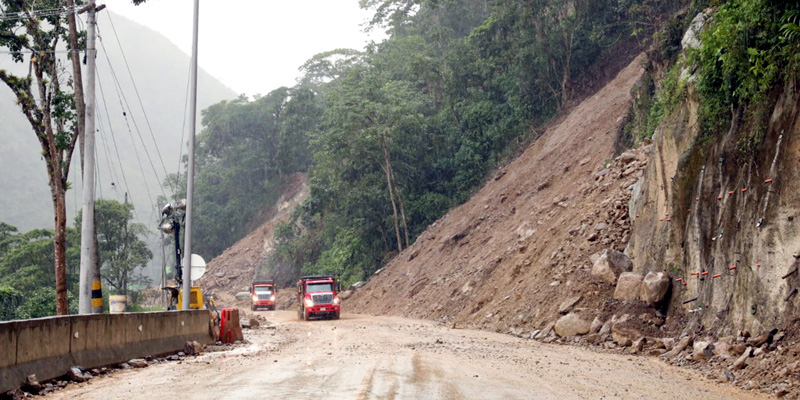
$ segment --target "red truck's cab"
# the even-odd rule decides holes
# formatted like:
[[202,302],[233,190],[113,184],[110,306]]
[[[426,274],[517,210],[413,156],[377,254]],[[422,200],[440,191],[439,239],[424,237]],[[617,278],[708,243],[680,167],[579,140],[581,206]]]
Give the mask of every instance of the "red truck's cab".
[[322,275],[318,276],[306,276],[299,279],[297,285],[297,290],[298,316],[305,321],[313,317],[321,317],[326,318],[339,319],[340,313],[340,300],[338,296],[339,282],[331,275]]
[[253,281],[250,288],[251,304],[251,310],[255,311],[260,308],[265,308],[269,310],[275,310],[277,288],[273,280],[261,280],[259,281]]

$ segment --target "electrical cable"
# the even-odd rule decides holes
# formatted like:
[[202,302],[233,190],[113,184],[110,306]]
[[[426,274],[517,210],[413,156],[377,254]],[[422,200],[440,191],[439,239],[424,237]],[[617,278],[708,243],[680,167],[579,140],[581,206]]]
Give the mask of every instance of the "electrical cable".
[[[104,150],[106,160],[106,164],[109,172],[109,176],[111,180],[111,186],[114,191],[116,191],[116,186],[115,182],[119,182],[119,176],[110,161],[111,157],[107,141],[103,135],[96,135],[102,142]],[[95,105],[95,114],[98,120],[101,132],[104,133],[106,132],[103,125],[103,120],[101,116],[99,108]]]
[[[156,141],[154,133],[144,108],[142,100],[126,57],[114,24],[110,13],[107,14],[117,43],[130,78],[137,98],[149,131],[157,152],[160,161],[165,174],[165,179],[168,173],[158,146],[158,142]],[[98,34],[99,32],[99,26],[98,28]]]
[[[132,143],[132,147],[142,174],[143,181],[148,197],[152,201],[153,197],[151,192],[147,183],[146,174],[143,167],[135,141],[132,130],[131,129],[130,122],[127,117],[123,103],[122,99],[123,95],[121,92],[119,81],[114,78],[115,86],[117,94],[121,109],[123,110],[123,114],[129,135],[131,139]],[[114,76],[113,67],[111,68],[112,76]],[[141,141],[141,135],[139,135],[140,139]],[[146,153],[146,146],[145,151]],[[152,161],[151,164],[152,167]]]
[[97,150],[97,146],[95,144],[93,151],[94,151],[95,163],[94,168],[95,166],[95,188],[94,188],[97,193],[98,190],[100,194],[99,198],[103,198],[101,178],[99,166],[99,163],[95,162],[98,160]]
[[[120,165],[120,171],[123,178],[123,182],[125,186],[124,193],[130,193],[130,187],[127,180],[124,169],[121,163],[121,159],[118,147],[111,123],[110,116],[105,98],[102,84],[98,73],[98,77],[97,81],[103,101],[103,105],[109,122],[109,126],[111,135],[117,158],[117,160]],[[134,207],[133,212],[136,219],[141,222],[141,220],[138,216]]]
[[[130,134],[133,140],[133,134],[125,110],[131,111],[131,107],[130,107],[119,80],[112,65],[103,41],[98,31],[98,36],[106,59],[108,63],[116,88],[121,108],[122,108],[128,128]],[[138,128],[135,118],[131,114],[131,121],[132,121],[137,134],[156,178],[160,182],[157,171],[149,151]],[[159,183],[162,194],[166,199],[167,197]],[[153,199],[149,192],[149,188],[147,184],[148,190],[148,195],[150,195],[150,199]],[[146,176],[142,168],[143,177]]]

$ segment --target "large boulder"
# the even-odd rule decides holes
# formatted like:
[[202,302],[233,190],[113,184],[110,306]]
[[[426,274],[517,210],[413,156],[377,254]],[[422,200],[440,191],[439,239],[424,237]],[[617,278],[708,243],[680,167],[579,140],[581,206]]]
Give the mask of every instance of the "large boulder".
[[626,301],[635,300],[639,298],[640,291],[642,286],[643,276],[640,274],[632,272],[624,272],[619,277],[613,297],[615,299]]
[[620,346],[626,347],[631,346],[633,342],[643,337],[644,335],[630,323],[632,317],[626,314],[619,318],[612,318],[611,335],[613,340]]
[[244,301],[249,300],[250,300],[251,294],[248,292],[243,291],[241,292],[237,292],[235,295],[236,300]]
[[641,300],[650,304],[660,303],[664,298],[668,291],[670,283],[670,279],[668,275],[663,272],[649,272],[644,278],[641,285],[640,298]]
[[618,275],[632,270],[633,266],[630,260],[625,254],[614,249],[608,249],[603,254],[594,264],[590,274],[600,277],[611,284],[616,284]]
[[585,320],[575,313],[570,313],[560,318],[559,318],[555,324],[554,329],[555,333],[561,337],[567,337],[586,334],[590,331],[591,323]]

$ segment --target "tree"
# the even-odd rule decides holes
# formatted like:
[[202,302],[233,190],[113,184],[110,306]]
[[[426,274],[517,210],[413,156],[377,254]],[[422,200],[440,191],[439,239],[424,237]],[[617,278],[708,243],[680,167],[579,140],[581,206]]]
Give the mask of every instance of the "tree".
[[[16,97],[17,103],[27,118],[42,148],[42,156],[45,162],[50,186],[55,217],[54,255],[57,310],[59,315],[68,314],[65,249],[66,231],[66,212],[65,195],[69,187],[68,177],[73,154],[78,138],[75,127],[76,122],[74,92],[65,89],[75,84],[66,72],[56,53],[60,40],[66,39],[67,31],[64,25],[66,21],[61,12],[46,13],[35,10],[24,0],[0,0],[7,15],[16,15],[20,18],[7,18],[0,21],[0,47],[8,48],[15,63],[27,63],[28,76],[18,76],[5,70],[0,70],[0,80],[10,88]],[[46,0],[35,3],[39,10],[61,10],[61,2],[57,0]]]
[[[132,222],[133,216],[133,206],[129,203],[122,203],[112,200],[98,200],[95,204],[98,240],[99,259],[102,278],[119,294],[128,295],[132,285],[147,283],[141,275],[136,275],[137,271],[144,268],[153,256],[146,244],[140,237],[147,233],[146,227],[142,224]],[[76,220],[76,226],[80,227],[80,212]]]

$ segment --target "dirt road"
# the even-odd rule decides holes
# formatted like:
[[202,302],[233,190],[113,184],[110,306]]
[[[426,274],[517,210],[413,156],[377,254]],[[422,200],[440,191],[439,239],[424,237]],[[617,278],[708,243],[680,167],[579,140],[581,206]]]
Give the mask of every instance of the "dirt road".
[[427,321],[345,314],[339,321],[298,321],[295,313],[286,311],[262,312],[273,327],[245,331],[247,345],[223,352],[211,352],[179,362],[166,362],[143,369],[119,371],[49,395],[49,399],[262,399],[266,398],[333,399],[705,399],[763,399],[761,395],[736,391],[732,387],[716,384],[687,371],[665,365],[652,358],[598,353],[583,348],[543,344],[499,334],[442,327]]

